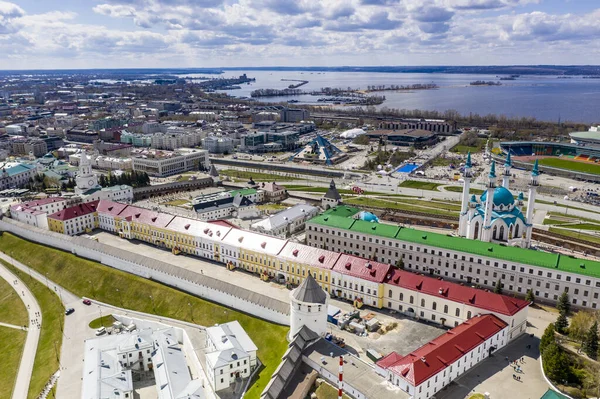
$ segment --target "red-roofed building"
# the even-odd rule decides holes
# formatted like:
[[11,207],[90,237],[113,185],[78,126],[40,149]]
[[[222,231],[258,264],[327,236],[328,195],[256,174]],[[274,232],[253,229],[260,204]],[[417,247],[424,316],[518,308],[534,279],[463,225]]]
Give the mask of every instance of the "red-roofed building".
[[415,399],[427,399],[432,397],[450,383],[489,356],[493,352],[505,346],[508,341],[508,324],[495,316],[490,314],[474,317],[426,344],[408,355],[401,357],[396,353],[392,353],[377,362],[377,371],[382,374],[392,383],[408,393]]
[[367,305],[379,308],[383,307],[383,284],[386,277],[390,270],[390,265],[359,257],[347,254],[341,254],[334,266],[332,270],[331,289],[330,293],[332,297],[337,297],[353,301],[357,307],[361,307],[363,303]]
[[98,224],[101,229],[115,233],[118,229],[117,228],[118,223],[116,221],[121,213],[126,209],[129,205],[108,200],[100,200],[97,207],[98,217]]
[[90,231],[98,227],[97,210],[98,201],[88,202],[69,207],[48,216],[48,228],[52,231],[68,235],[74,235]]
[[47,215],[57,212],[63,209],[69,205],[70,201],[62,197],[49,197],[44,199],[34,200],[10,206],[11,218],[27,224],[41,228],[48,229],[48,224]]
[[491,313],[509,324],[509,340],[516,338],[526,330],[526,321],[529,302],[524,300],[443,280],[439,278],[431,277],[402,270],[392,269],[386,278],[384,284],[386,307],[400,312],[408,316],[442,324],[448,326],[456,326],[478,314]]

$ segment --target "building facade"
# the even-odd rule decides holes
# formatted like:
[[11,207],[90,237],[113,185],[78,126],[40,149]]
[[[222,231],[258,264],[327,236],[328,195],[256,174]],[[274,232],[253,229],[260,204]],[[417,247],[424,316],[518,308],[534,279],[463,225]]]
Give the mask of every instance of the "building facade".
[[207,150],[183,149],[177,151],[172,153],[159,152],[159,151],[133,157],[133,170],[146,172],[149,176],[164,177],[170,176],[188,171],[199,170],[209,170],[210,164]]

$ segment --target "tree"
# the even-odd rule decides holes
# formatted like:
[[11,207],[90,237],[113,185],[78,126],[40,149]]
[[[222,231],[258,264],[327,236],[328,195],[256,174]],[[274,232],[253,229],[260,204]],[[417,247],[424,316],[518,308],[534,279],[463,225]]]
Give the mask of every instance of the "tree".
[[596,359],[598,350],[598,323],[596,320],[589,329],[585,336],[582,348],[586,355],[592,359]]
[[545,329],[544,333],[541,338],[539,346],[540,353],[544,354],[543,353],[547,347],[551,344],[555,342],[555,325],[552,323],[548,325],[549,326]]
[[532,289],[529,289],[525,298],[525,300],[531,302],[533,304],[535,300],[535,297],[533,292]]
[[494,293],[498,294],[502,294],[502,289],[503,285],[500,279],[499,278],[496,284],[494,289]]
[[568,322],[567,318],[565,314],[561,312],[557,319],[555,323],[555,328],[557,332],[561,334],[565,334],[567,330],[568,326]]
[[559,298],[556,306],[559,311],[568,315],[570,311],[570,305],[569,296],[567,292],[563,292],[560,296]]
[[578,341],[584,343],[587,334],[591,327],[594,322],[594,318],[592,314],[583,311],[579,311],[572,316],[570,323],[569,332],[569,336],[573,339]]
[[551,342],[545,349],[543,356],[543,368],[545,373],[548,378],[554,381],[563,383],[569,379],[570,374],[570,364],[568,358],[560,346],[555,342]]

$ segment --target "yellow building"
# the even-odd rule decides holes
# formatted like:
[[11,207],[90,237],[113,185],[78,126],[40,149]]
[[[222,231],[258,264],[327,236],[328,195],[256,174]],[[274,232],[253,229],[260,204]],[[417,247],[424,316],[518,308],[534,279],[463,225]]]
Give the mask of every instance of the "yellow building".
[[324,290],[330,293],[331,270],[340,256],[340,254],[335,252],[306,246],[298,243],[288,242],[279,254],[280,267],[276,271],[276,277],[283,278],[292,285],[298,285],[302,283],[309,272]]
[[48,216],[48,225],[50,230],[59,233],[69,235],[74,235],[89,232],[98,227],[98,220],[97,209],[98,201],[94,201],[92,202],[83,204],[79,204],[59,211]]

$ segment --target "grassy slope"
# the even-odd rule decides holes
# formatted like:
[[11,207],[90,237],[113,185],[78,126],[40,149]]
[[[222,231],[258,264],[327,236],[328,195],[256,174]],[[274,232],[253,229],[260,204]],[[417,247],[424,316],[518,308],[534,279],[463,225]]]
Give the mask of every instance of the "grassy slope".
[[406,203],[398,201],[393,201],[395,202],[365,197],[359,197],[357,198],[346,199],[344,202],[349,205],[356,205],[360,207],[368,208],[369,206],[376,207],[402,210],[413,211],[432,214],[433,215],[456,216],[458,212],[445,209],[452,209],[456,206],[430,202],[414,200],[409,203]]
[[21,330],[0,326],[0,347],[2,350],[2,370],[0,373],[0,398],[10,398],[11,396],[17,374],[23,348],[26,337],[26,332]]
[[[337,399],[338,397],[338,390],[327,383],[323,382],[316,390],[315,393],[317,397],[317,399]],[[351,399],[345,394],[343,394],[343,399]]]
[[[444,188],[446,191],[455,192],[462,192],[463,190],[462,186],[447,186]],[[484,190],[472,188],[470,188],[470,195],[475,194],[475,195],[479,195],[483,194]]]
[[303,180],[296,177],[292,177],[260,172],[253,172],[234,170],[230,170],[228,169],[219,171],[219,175],[233,177],[240,179],[250,179],[251,176],[254,181],[266,181],[270,182],[275,181],[284,181]]
[[[61,303],[59,297],[45,285],[3,261],[0,261],[14,273],[17,274],[32,292],[41,308],[42,316],[42,328],[35,358],[33,371],[28,394],[28,398],[36,398],[39,394],[53,373],[57,371],[59,367],[56,350],[60,353],[62,341],[62,328],[64,320],[64,308]],[[18,259],[20,252],[16,247],[11,253]],[[6,244],[7,239],[7,235],[3,234],[0,243]],[[6,251],[5,246],[1,250]]]
[[[6,233],[0,239],[0,250],[6,252],[9,248],[13,256],[43,274],[48,273],[49,278],[79,296],[92,297],[104,302],[143,312],[160,314],[167,317],[194,322],[206,326],[236,320],[242,325],[258,347],[258,357],[265,366],[247,393],[246,398],[258,398],[280,361],[287,348],[285,337],[290,328],[271,323],[211,302],[204,300],[152,281],[148,280],[90,261],[80,258],[68,253],[33,243]],[[115,289],[119,289],[119,296]],[[148,299],[151,294],[153,300]]]
[[576,238],[582,240],[588,241],[588,242],[596,244],[600,244],[600,237],[577,232],[578,231],[573,231],[565,229],[553,227],[549,227],[549,231],[555,233],[570,237]]
[[418,189],[434,191],[437,191],[437,188],[442,184],[431,182],[425,182],[414,180],[406,180],[399,184],[399,187],[411,188]]
[[20,294],[12,288],[10,283],[1,278],[0,279],[0,322],[2,322],[19,326],[23,326],[28,324],[28,316],[26,308],[19,296]]

